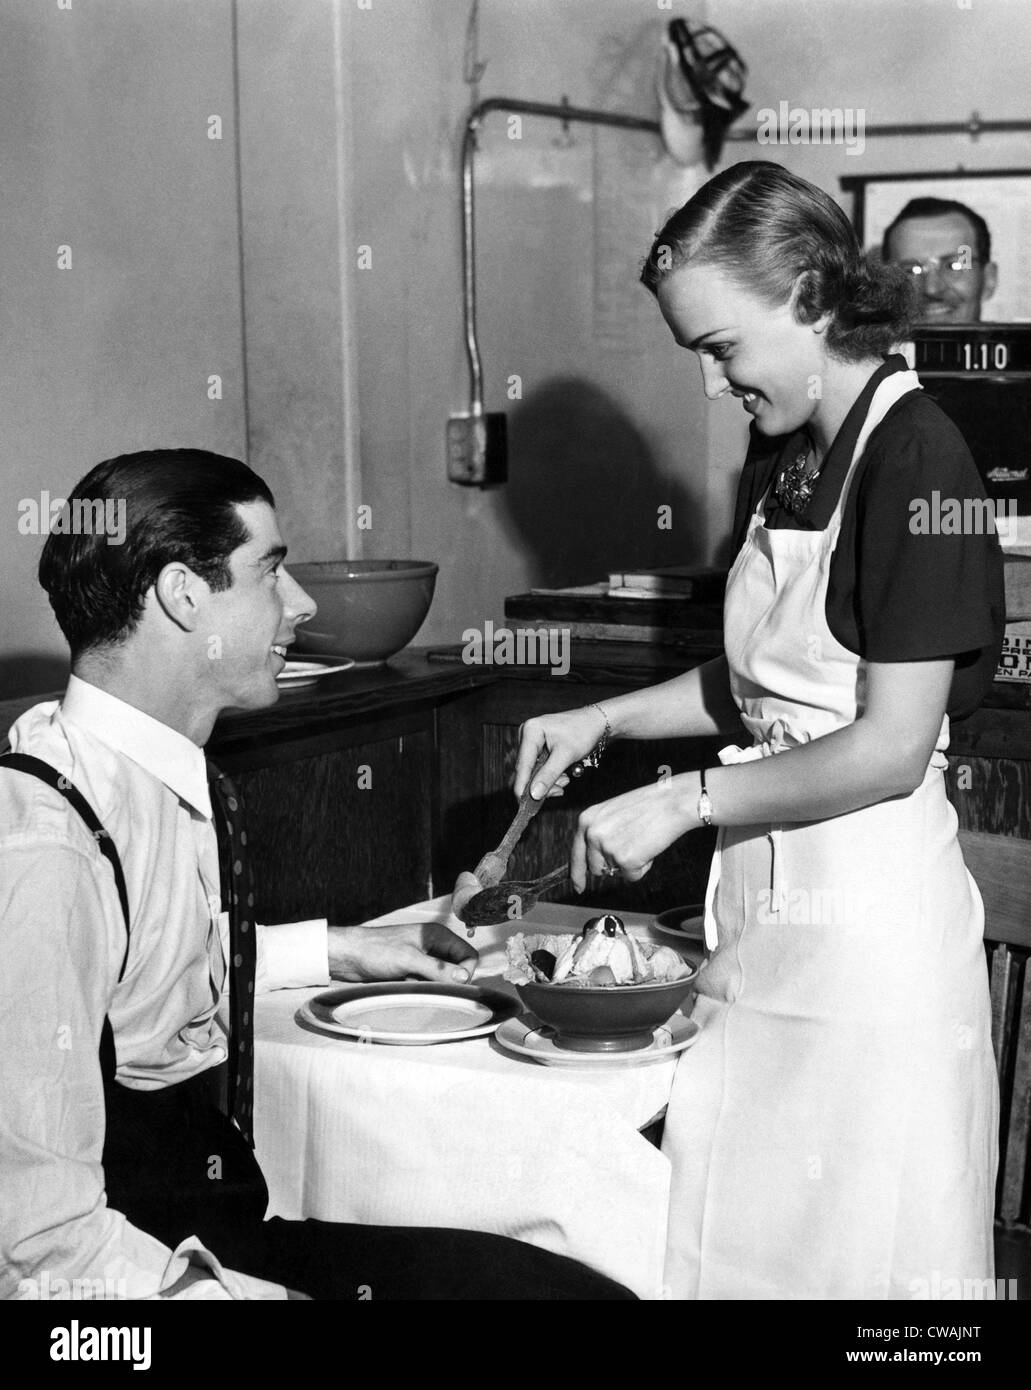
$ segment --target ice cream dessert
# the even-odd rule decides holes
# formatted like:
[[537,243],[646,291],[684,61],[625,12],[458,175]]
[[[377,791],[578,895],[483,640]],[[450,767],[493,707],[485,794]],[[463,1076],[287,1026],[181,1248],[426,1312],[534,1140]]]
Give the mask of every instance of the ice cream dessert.
[[579,935],[557,934],[515,934],[507,941],[508,965],[504,978],[516,984],[545,983],[580,988],[668,983],[691,975],[694,968],[671,948],[640,941],[628,934],[622,920],[610,913],[587,922]]

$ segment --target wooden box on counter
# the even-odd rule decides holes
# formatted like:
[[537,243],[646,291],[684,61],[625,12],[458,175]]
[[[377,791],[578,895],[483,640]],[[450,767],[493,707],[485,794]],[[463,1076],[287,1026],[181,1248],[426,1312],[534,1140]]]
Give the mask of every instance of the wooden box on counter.
[[511,629],[550,628],[565,632],[570,640],[588,643],[604,641],[646,643],[696,652],[703,649],[722,649],[722,601],[718,594],[700,601],[680,595],[662,595],[630,597],[613,596],[603,585],[590,585],[578,590],[535,591],[506,598],[504,607],[505,621]]

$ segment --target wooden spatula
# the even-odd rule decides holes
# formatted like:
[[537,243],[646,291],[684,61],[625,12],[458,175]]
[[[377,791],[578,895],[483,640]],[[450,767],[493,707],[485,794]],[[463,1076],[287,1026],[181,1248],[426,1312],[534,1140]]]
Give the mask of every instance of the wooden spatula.
[[536,801],[530,795],[530,789],[538,772],[547,760],[548,753],[546,749],[539,755],[518,805],[517,812],[503,839],[496,848],[483,856],[473,872],[485,888],[496,886],[504,879],[510,857],[523,832],[529,823],[542,807],[546,798]]

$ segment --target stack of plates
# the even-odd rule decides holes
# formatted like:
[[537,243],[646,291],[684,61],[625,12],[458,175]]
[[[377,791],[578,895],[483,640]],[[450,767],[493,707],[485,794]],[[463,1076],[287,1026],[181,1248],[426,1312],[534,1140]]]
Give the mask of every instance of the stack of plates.
[[351,669],[357,663],[351,658],[325,658],[311,657],[305,660],[287,660],[284,668],[276,677],[278,685],[284,688],[295,689],[310,686],[326,676]]

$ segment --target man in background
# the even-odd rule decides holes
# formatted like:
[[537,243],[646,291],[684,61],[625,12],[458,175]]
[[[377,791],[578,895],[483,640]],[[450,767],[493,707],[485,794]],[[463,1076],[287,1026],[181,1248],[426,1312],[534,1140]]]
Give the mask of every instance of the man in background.
[[886,230],[882,245],[882,259],[899,264],[911,275],[919,296],[918,320],[931,323],[980,322],[983,304],[996,291],[997,268],[991,259],[991,234],[983,218],[961,202],[929,197],[910,200]]

